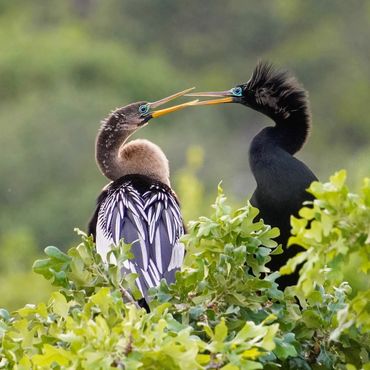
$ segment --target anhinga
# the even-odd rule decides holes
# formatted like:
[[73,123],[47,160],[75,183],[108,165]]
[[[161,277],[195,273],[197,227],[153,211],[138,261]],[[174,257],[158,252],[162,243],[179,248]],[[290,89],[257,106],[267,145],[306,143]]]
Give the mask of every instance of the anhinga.
[[114,110],[102,123],[96,141],[96,161],[101,171],[111,182],[104,188],[97,201],[97,206],[88,228],[96,243],[97,251],[105,262],[112,245],[119,245],[121,238],[126,243],[132,243],[131,250],[135,258],[125,262],[122,273],[137,273],[136,284],[143,297],[138,303],[147,309],[148,289],[159,285],[162,277],[169,283],[174,281],[175,273],[182,265],[184,254],[184,246],[178,241],[184,231],[178,200],[170,185],[168,160],[162,150],[152,142],[140,139],[127,142],[128,138],[137,130],[145,126],[150,119],[162,116],[191,105],[193,101],[156,111],[153,109],[192,90],[188,89],[152,103],[139,102]]
[[[253,139],[249,151],[249,163],[257,184],[256,188],[251,199],[251,204],[260,209],[260,216],[266,223],[280,228],[280,236],[277,241],[282,244],[285,249],[290,233],[290,215],[297,215],[304,201],[312,199],[311,195],[305,191],[313,180],[318,180],[311,170],[302,162],[293,156],[304,145],[309,132],[311,117],[308,98],[306,92],[299,84],[296,79],[284,71],[275,71],[269,63],[258,63],[248,83],[238,85],[228,91],[195,93],[187,94],[191,96],[204,96],[221,98],[197,102],[195,105],[209,105],[225,103],[239,103],[265,114],[275,122],[275,126],[262,129]],[[276,271],[300,250],[295,246],[285,250],[281,255],[273,256],[268,266],[272,271]],[[298,271],[294,274],[280,277],[277,281],[281,288],[296,284],[298,277]]]

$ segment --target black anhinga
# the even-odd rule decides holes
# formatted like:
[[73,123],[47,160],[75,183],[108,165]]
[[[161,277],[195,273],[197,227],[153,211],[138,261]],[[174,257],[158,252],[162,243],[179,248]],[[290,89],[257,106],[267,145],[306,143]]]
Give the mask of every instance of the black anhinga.
[[[221,98],[195,103],[195,105],[209,105],[225,103],[239,103],[265,114],[275,122],[275,126],[262,129],[253,139],[249,151],[249,163],[257,184],[256,188],[251,199],[251,204],[260,209],[260,216],[266,223],[280,228],[280,235],[277,241],[283,245],[284,254],[273,256],[268,266],[272,271],[276,271],[300,250],[295,246],[285,249],[290,234],[290,215],[297,215],[304,201],[312,199],[311,195],[306,191],[312,181],[318,180],[311,170],[302,162],[293,156],[298,151],[302,148],[308,136],[311,120],[309,105],[307,94],[294,77],[284,71],[277,71],[269,64],[260,62],[255,68],[251,77],[247,83],[238,85],[228,91],[191,93],[187,96],[204,96]],[[276,280],[281,288],[296,284],[298,277],[298,272],[290,275],[282,276]]]
[[127,142],[128,138],[137,130],[145,126],[149,120],[173,112],[191,105],[193,101],[156,111],[153,109],[192,90],[188,89],[152,103],[138,102],[115,110],[103,121],[96,140],[96,161],[101,171],[111,182],[104,188],[97,201],[97,206],[88,228],[88,233],[93,235],[98,253],[105,262],[112,245],[118,245],[121,239],[126,243],[132,243],[131,251],[135,257],[131,260],[125,262],[122,273],[138,273],[136,284],[143,297],[138,303],[147,309],[148,289],[159,285],[162,277],[169,283],[174,281],[175,273],[182,265],[184,254],[184,246],[178,241],[184,232],[183,223],[178,200],[170,185],[168,160],[162,150],[152,142],[140,139]]

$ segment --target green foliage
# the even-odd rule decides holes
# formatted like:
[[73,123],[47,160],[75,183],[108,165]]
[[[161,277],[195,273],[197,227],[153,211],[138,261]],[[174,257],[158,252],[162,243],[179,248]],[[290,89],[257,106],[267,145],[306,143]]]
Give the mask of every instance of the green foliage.
[[[0,1],[0,37],[2,48],[0,55],[0,116],[2,156],[0,160],[0,289],[1,305],[10,310],[23,306],[27,302],[42,302],[52,293],[49,282],[29,271],[29,261],[38,257],[37,246],[53,242],[64,250],[74,239],[71,230],[74,224],[83,227],[94,207],[93,202],[104,182],[96,169],[93,157],[94,138],[100,121],[112,108],[140,99],[156,99],[179,89],[195,85],[201,90],[224,89],[247,79],[257,59],[263,58],[293,70],[309,91],[312,102],[314,130],[304,154],[305,160],[319,177],[327,175],[329,169],[344,165],[352,170],[349,182],[356,183],[368,170],[370,126],[367,110],[369,93],[368,45],[370,4],[365,1],[333,3],[316,0],[311,2],[280,0],[271,3],[236,0],[226,6],[223,0],[214,0],[211,7],[198,1],[174,2],[160,0],[126,1],[35,1],[30,2],[18,1]],[[210,315],[218,290],[220,283],[220,312],[209,322],[212,330],[224,319],[222,312],[231,301],[237,301],[226,316],[228,335],[233,333],[232,320],[238,330],[245,322],[253,319],[258,326],[272,311],[259,308],[273,304],[280,328],[275,339],[277,354],[305,353],[297,360],[285,360],[284,367],[326,362],[338,348],[328,338],[344,343],[342,337],[358,338],[356,330],[366,331],[368,319],[368,251],[360,233],[366,234],[366,212],[362,222],[357,217],[361,208],[353,210],[360,204],[344,191],[342,197],[345,210],[328,211],[334,225],[329,234],[311,250],[317,274],[304,273],[301,281],[300,304],[310,299],[305,308],[304,323],[309,323],[313,334],[322,324],[321,315],[330,323],[323,336],[302,337],[302,332],[310,333],[302,322],[302,312],[289,295],[292,305],[280,306],[277,300],[284,294],[275,288],[273,275],[263,280],[263,268],[268,247],[254,237],[240,241],[228,235],[225,227],[234,227],[213,216],[198,221],[197,231],[211,228],[208,236],[198,237],[190,230],[188,245],[194,252],[188,253],[183,278],[189,285],[178,285],[179,292],[162,286],[156,294],[160,300],[171,304],[169,310],[178,322],[183,315],[198,336],[197,320]],[[225,186],[241,199],[254,188],[246,163],[248,142],[258,129],[269,122],[263,117],[236,106],[214,108],[189,109],[146,128],[140,135],[160,144],[168,155],[187,220],[209,214],[206,208],[213,193],[212,185],[223,177]],[[62,288],[67,301],[78,300],[80,307],[100,287],[117,287],[117,275],[109,275],[86,241],[86,246],[69,252],[67,259],[50,248],[43,274],[54,282],[54,288]],[[344,291],[345,298],[336,319],[331,320],[326,308],[338,293],[333,286]],[[245,275],[235,266],[246,259],[263,263],[247,270]],[[190,143],[203,148],[190,150],[188,163],[183,171],[183,154]],[[354,350],[354,360],[343,359],[360,367],[358,357],[364,362],[365,357]],[[218,247],[216,254],[203,251],[203,245],[211,249],[214,242]],[[347,339],[346,348],[356,348],[356,339]],[[43,347],[39,343],[37,348],[27,347],[27,351],[41,353]],[[308,234],[302,229],[302,240],[319,229],[315,226]],[[236,298],[226,290],[227,284],[236,289]],[[314,287],[312,279],[321,281],[325,288]],[[351,223],[347,226],[339,221],[340,214]],[[341,285],[343,275],[353,289]],[[16,320],[17,314],[11,318],[1,310],[0,317]],[[312,296],[322,296],[313,308]],[[194,289],[194,298],[181,293]],[[223,237],[228,241],[228,248],[222,251]],[[296,333],[299,347],[288,333]],[[242,278],[247,288],[232,279]],[[248,311],[245,306],[253,303],[254,311]],[[210,338],[205,333],[202,339],[209,344]],[[298,329],[286,323],[296,321]],[[239,252],[233,254],[234,241]],[[17,351],[11,362],[20,358]],[[339,20],[346,17],[345,28]],[[318,214],[326,214],[318,205]],[[335,236],[339,229],[341,240]]]
[[277,236],[279,232],[276,228],[272,229],[261,221],[255,222],[258,211],[249,204],[242,208],[234,210],[226,203],[226,199],[219,186],[219,194],[213,207],[214,212],[210,219],[203,216],[197,221],[189,223],[190,233],[183,238],[187,252],[185,267],[181,274],[177,275],[176,283],[170,287],[169,291],[178,303],[189,301],[189,305],[196,304],[198,308],[203,307],[203,311],[208,307],[222,311],[231,305],[236,304],[241,307],[259,307],[267,298],[267,291],[276,285],[266,280],[260,279],[260,275],[268,270],[264,265],[268,262],[271,249],[277,246],[276,242],[270,239]]
[[[65,253],[54,247],[47,247],[45,251],[47,258],[34,262],[34,271],[42,275],[58,288],[46,303],[25,306],[11,315],[5,310],[0,310],[0,368],[15,369],[59,369],[63,368],[88,369],[222,369],[226,370],[249,369],[367,369],[370,365],[370,348],[368,306],[369,290],[362,290],[353,298],[349,284],[335,280],[326,272],[320,284],[314,284],[307,270],[303,270],[301,281],[309,281],[311,289],[289,288],[281,292],[274,281],[277,274],[270,274],[265,266],[272,253],[281,253],[280,249],[273,240],[279,231],[256,220],[258,211],[249,204],[239,209],[233,209],[228,204],[221,188],[209,218],[203,216],[190,223],[189,232],[183,239],[187,250],[185,267],[177,274],[176,283],[169,286],[163,280],[158,288],[152,290],[151,312],[138,308],[133,298],[140,298],[134,287],[135,274],[120,278],[120,266],[131,257],[130,246],[123,243],[110,252],[109,258],[117,260],[117,264],[104,264],[95,249],[92,239],[81,232],[82,242]],[[357,245],[364,220],[361,206],[368,206],[369,182],[365,182],[362,196],[352,194],[345,190],[343,173],[339,173],[327,184],[313,184],[317,197],[313,207],[316,213],[327,212],[328,218],[314,218],[327,235],[346,235],[353,235],[354,239],[344,239],[343,244],[351,243],[356,254],[367,245]],[[308,250],[313,249],[325,259],[328,251],[313,239],[311,248],[308,239],[310,225],[296,233],[295,241],[303,239]],[[330,254],[333,260],[336,254],[342,255],[344,263],[349,250],[340,249]],[[344,209],[356,204],[350,217]],[[305,207],[300,214],[307,216],[312,209]],[[341,193],[341,203],[334,200]],[[366,265],[364,253],[361,262]]]
[[[338,172],[330,178],[330,182],[322,184],[318,182],[313,182],[308,190],[317,198],[307,206],[302,208],[299,213],[300,219],[292,217],[292,236],[288,243],[302,245],[306,250],[290,260],[287,266],[283,268],[283,272],[290,272],[297,263],[306,262],[301,271],[298,288],[306,297],[315,289],[316,284],[323,284],[328,291],[332,291],[343,281],[346,268],[349,264],[357,270],[355,274],[364,283],[358,287],[352,300],[342,310],[339,317],[340,325],[338,329],[343,329],[355,323],[359,327],[365,332],[370,331],[370,209],[370,178],[365,178],[359,195],[351,193],[346,185],[346,172],[343,170]],[[355,266],[352,261],[358,262]]]

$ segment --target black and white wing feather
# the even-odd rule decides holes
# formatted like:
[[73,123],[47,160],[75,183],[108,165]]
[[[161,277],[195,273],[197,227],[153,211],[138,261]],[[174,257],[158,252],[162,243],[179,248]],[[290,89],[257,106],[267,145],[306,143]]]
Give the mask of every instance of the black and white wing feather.
[[149,191],[143,194],[145,202],[145,212],[147,216],[148,224],[148,229],[150,249],[150,258],[153,262],[159,274],[169,282],[174,281],[174,273],[181,267],[184,256],[184,248],[183,244],[179,242],[179,238],[184,234],[183,223],[179,206],[173,194],[168,192],[163,188],[157,185],[152,185]]
[[149,190],[142,195],[134,188],[130,182],[122,183],[118,188],[108,191],[107,197],[102,201],[98,213],[96,231],[96,244],[98,252],[105,261],[112,245],[118,245],[121,239],[126,243],[132,243],[131,250],[135,258],[125,263],[123,273],[135,272],[139,276],[136,281],[137,285],[143,296],[147,299],[147,290],[158,285],[163,277],[170,283],[174,281],[174,274],[181,266],[184,256],[184,246],[178,242],[184,232],[180,210],[174,195],[167,189],[159,185],[151,185]]

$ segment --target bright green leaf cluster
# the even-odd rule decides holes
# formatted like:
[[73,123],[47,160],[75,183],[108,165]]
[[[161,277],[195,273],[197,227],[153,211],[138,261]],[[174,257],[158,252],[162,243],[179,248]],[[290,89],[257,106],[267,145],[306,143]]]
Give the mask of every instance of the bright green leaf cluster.
[[355,268],[350,274],[361,278],[365,283],[357,289],[356,295],[349,301],[347,306],[339,313],[340,328],[343,330],[355,323],[366,333],[370,330],[370,201],[370,178],[365,178],[359,195],[350,192],[346,184],[346,172],[342,170],[333,175],[328,183],[313,182],[309,189],[316,199],[305,207],[301,209],[299,214],[301,218],[292,218],[292,236],[289,244],[298,244],[306,249],[290,261],[282,270],[288,272],[294,269],[297,263],[305,262],[301,272],[298,289],[306,296],[314,290],[316,284],[323,284],[327,290],[331,290],[342,283],[345,274],[349,265]]
[[[34,270],[60,289],[51,294],[48,304],[27,305],[11,315],[5,310],[0,310],[0,368],[13,369],[152,369],[221,369],[226,370],[249,369],[346,369],[369,368],[370,339],[366,329],[369,291],[363,289],[354,297],[350,286],[332,278],[331,273],[325,273],[322,281],[303,293],[292,288],[280,291],[275,281],[276,273],[270,274],[265,266],[271,254],[282,252],[273,239],[279,232],[255,218],[259,212],[249,204],[236,210],[229,206],[220,187],[213,213],[209,218],[202,217],[191,223],[188,234],[183,238],[187,251],[185,266],[176,274],[176,283],[169,286],[163,280],[158,288],[152,290],[151,313],[137,307],[135,300],[141,296],[134,285],[135,275],[121,277],[120,266],[132,256],[129,245],[122,243],[109,254],[118,264],[104,264],[97,253],[92,239],[82,233],[82,243],[65,253],[54,247],[46,247],[47,259],[35,261]],[[336,234],[352,240],[355,251],[360,251],[359,240],[363,240],[362,227],[368,217],[353,205],[354,215],[343,217],[351,201],[368,208],[368,200],[345,192],[339,178],[332,181],[332,185],[317,185],[317,201],[312,208],[304,207],[301,216],[311,217],[303,228],[295,230],[295,243],[302,236],[307,250],[315,257],[325,256],[314,230],[322,229],[321,243],[336,227]],[[337,191],[342,192],[340,206],[334,207]],[[349,249],[339,253],[345,261]],[[307,226],[310,220],[317,220],[317,226]],[[321,213],[326,214],[327,218],[316,215]],[[334,280],[336,287],[329,286]],[[308,273],[304,266],[303,275]]]
[[[233,305],[257,309],[268,300],[270,296],[282,297],[282,292],[277,290],[277,286],[272,280],[260,278],[269,270],[264,266],[270,259],[270,253],[278,244],[271,239],[277,236],[279,232],[277,228],[272,229],[261,221],[254,221],[259,211],[249,204],[241,209],[233,210],[227,205],[225,196],[219,187],[219,194],[213,207],[214,213],[211,218],[201,217],[196,221],[190,223],[190,233],[183,238],[187,252],[185,267],[176,277],[176,284],[169,288],[162,284],[158,293],[158,299],[166,301],[170,296],[175,303],[192,306],[202,304],[202,311],[210,307],[214,310],[225,310]],[[193,309],[188,313],[193,314]]]

